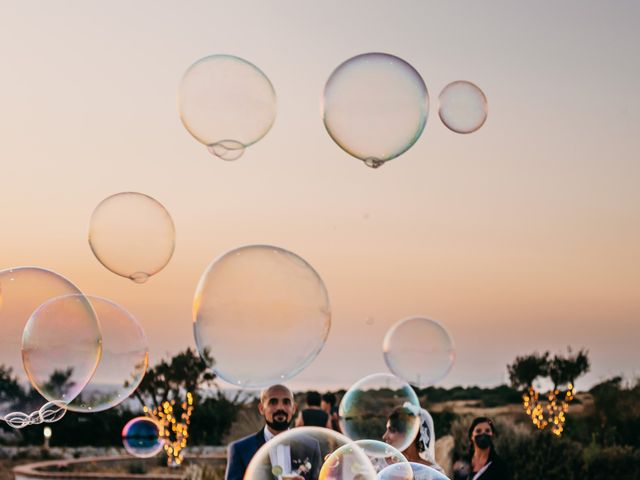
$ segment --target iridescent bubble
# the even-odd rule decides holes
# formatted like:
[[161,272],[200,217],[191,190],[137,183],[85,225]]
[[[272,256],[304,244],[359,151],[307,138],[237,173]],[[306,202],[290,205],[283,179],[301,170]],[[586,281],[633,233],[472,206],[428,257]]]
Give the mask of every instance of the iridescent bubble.
[[[318,427],[298,427],[279,434],[262,446],[252,458],[245,473],[244,478],[254,480],[273,480],[273,474],[283,480],[297,480],[301,479],[317,480],[320,476],[326,459],[339,448],[350,443],[349,439],[343,435],[330,429]],[[290,450],[289,458],[285,455],[278,455],[279,451]],[[363,452],[360,458],[363,462],[369,463]],[[343,477],[347,480],[354,477]],[[333,478],[328,476],[323,478]]]
[[346,152],[363,161],[370,167],[375,168],[407,151],[420,137],[426,124],[429,106],[429,95],[425,84],[419,73],[407,62],[395,56],[383,53],[367,53],[349,59],[336,68],[327,81],[323,96],[322,113],[325,126],[332,139]]
[[173,254],[175,246],[175,230],[173,222],[167,210],[156,200],[142,193],[130,192],[122,192],[106,198],[95,209],[90,220],[89,235],[89,244],[96,258],[110,271],[138,283],[143,283],[166,266]]
[[408,461],[404,455],[397,449],[391,445],[379,440],[367,439],[354,441],[354,443],[364,451],[377,473],[392,464],[399,463],[407,463]]
[[266,135],[275,121],[276,109],[276,95],[272,84],[263,72],[253,64],[241,58],[229,55],[211,55],[198,60],[185,72],[179,88],[178,107],[183,125],[199,142],[207,146],[211,153],[225,160],[234,160],[241,156],[245,148],[253,144]]
[[312,362],[324,345],[330,328],[331,320],[329,297],[323,281],[311,265],[294,253],[278,247],[265,245],[252,245],[238,248],[224,254],[212,262],[201,277],[195,293],[193,312],[195,341],[201,355],[224,381],[246,388],[255,388],[283,382],[297,374]]
[[452,340],[446,329],[436,321],[422,317],[411,317],[395,323],[388,331],[383,342],[384,359],[391,372],[415,386],[424,387],[435,384],[446,376],[453,366],[455,359],[455,352]]
[[414,391],[405,381],[391,374],[381,373],[365,377],[357,382],[346,392],[341,401],[339,408],[340,424],[342,432],[353,440],[370,439],[383,439],[389,423],[397,433],[391,445],[400,451],[404,451],[415,438],[419,430],[420,418],[415,412],[419,412],[420,408],[418,399]]
[[[25,353],[30,363],[31,353],[43,363],[35,374],[40,378],[48,369],[51,378],[38,380],[45,384],[58,385],[65,378],[67,369],[73,369],[72,373],[58,390],[63,390],[68,398],[79,392],[89,380],[100,353],[95,334],[99,332],[97,319],[87,300],[77,302],[75,310],[76,314],[71,320],[49,325],[40,325],[32,316],[42,305],[55,298],[82,294],[74,284],[57,273],[38,267],[16,267],[0,271],[0,286],[3,302],[0,312],[0,376],[7,387],[4,395],[0,395],[0,418],[15,427],[28,419],[29,415],[41,409],[48,401],[31,384],[23,365],[23,353],[21,347],[26,326],[30,321],[30,330],[26,331],[27,336],[36,335],[37,345],[27,346]],[[76,383],[73,387],[68,387],[68,382]],[[55,341],[58,347],[46,342]],[[54,358],[46,358],[50,353]]]
[[136,457],[143,458],[148,458],[154,456],[163,450],[164,444],[160,437],[159,428],[156,422],[147,417],[141,416],[130,420],[124,427],[122,431],[122,439],[124,447],[128,453]]
[[375,479],[377,472],[366,453],[356,441],[343,446],[339,448],[326,458],[320,472],[319,480],[356,480]]
[[456,81],[446,85],[440,94],[439,99],[440,104],[439,111],[439,115],[445,126],[454,132],[464,134],[472,133],[482,127],[486,120],[488,112],[488,105],[486,97],[480,88],[468,81]]
[[73,294],[54,298],[47,301],[35,310],[25,325],[22,340],[22,353],[23,365],[32,386],[49,401],[61,405],[67,405],[73,401],[90,381],[96,369],[101,356],[101,334],[95,313],[89,300],[83,294]]
[[102,336],[102,358],[90,381],[75,400],[67,405],[67,409],[76,412],[93,413],[103,411],[118,405],[128,398],[136,389],[145,375],[148,364],[148,345],[146,336],[143,329],[136,319],[123,307],[108,299],[92,296],[88,297],[98,317]]

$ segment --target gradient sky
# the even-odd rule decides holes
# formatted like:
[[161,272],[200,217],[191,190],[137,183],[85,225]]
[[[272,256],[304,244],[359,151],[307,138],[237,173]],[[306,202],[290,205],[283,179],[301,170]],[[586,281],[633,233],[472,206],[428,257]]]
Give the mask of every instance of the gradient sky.
[[[640,56],[639,3],[631,1],[499,2],[364,1],[64,1],[0,0],[0,163],[0,267],[38,265],[62,273],[88,293],[108,297],[128,308],[146,328],[152,362],[193,344],[191,304],[198,278],[211,260],[227,250],[244,244],[271,243],[294,251],[314,266],[326,283],[332,301],[333,325],[325,348],[310,367],[289,383],[295,388],[347,386],[366,374],[386,370],[381,351],[383,335],[393,323],[410,315],[427,315],[448,327],[457,348],[457,363],[442,385],[494,385],[507,380],[505,366],[518,355],[547,350],[560,353],[568,346],[588,348],[593,370],[577,384],[582,388],[619,373],[630,379],[640,375],[638,340],[640,333]],[[402,57],[421,73],[431,94],[431,109],[424,135],[406,154],[374,171],[336,147],[323,128],[319,105],[324,82],[335,67],[352,55],[379,50]],[[235,163],[212,158],[182,127],[176,108],[176,92],[182,74],[195,60],[215,52],[236,55],[255,63],[270,77],[278,96],[278,115],[272,131]],[[110,273],[93,257],[86,240],[91,211],[103,198],[121,191],[141,191],[161,201],[172,215],[177,231],[175,256],[164,270],[141,286]],[[471,80],[483,89],[489,101],[489,118],[481,130],[465,137],[448,131],[437,117],[437,95],[447,83],[458,80]]]

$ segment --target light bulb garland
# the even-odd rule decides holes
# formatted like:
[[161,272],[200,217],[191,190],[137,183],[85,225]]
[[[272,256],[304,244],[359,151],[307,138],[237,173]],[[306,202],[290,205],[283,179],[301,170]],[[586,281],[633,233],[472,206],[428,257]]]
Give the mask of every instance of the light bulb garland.
[[176,403],[175,399],[164,401],[159,408],[155,408],[151,410],[145,406],[143,412],[156,421],[159,426],[159,433],[160,437],[164,443],[164,449],[167,456],[167,464],[170,466],[180,466],[184,458],[183,451],[186,447],[189,436],[188,431],[190,423],[190,418],[193,412],[194,404],[192,393],[186,392],[186,400],[182,402],[181,406],[180,422],[176,417],[177,413],[175,411]]
[[528,390],[522,395],[524,412],[531,418],[532,422],[538,429],[542,430],[550,426],[551,432],[558,436],[562,434],[566,420],[566,415],[569,409],[569,404],[574,398],[574,385],[570,382],[565,391],[561,390],[555,387],[546,394],[546,402],[540,400],[540,393],[533,386],[529,386]]

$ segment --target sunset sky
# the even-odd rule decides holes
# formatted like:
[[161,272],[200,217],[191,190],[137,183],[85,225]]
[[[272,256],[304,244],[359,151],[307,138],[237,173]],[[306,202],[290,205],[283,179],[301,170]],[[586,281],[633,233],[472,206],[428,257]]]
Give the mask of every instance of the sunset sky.
[[[0,0],[0,183],[0,269],[31,264],[52,269],[72,280],[86,293],[108,297],[128,308],[147,330],[151,363],[193,344],[191,305],[198,279],[211,260],[227,250],[246,244],[266,243],[286,248],[306,259],[324,279],[331,300],[333,319],[327,344],[314,363],[288,384],[296,388],[347,387],[365,375],[386,370],[381,347],[385,331],[397,321],[415,314],[436,319],[449,330],[456,347],[456,364],[442,385],[495,385],[507,381],[506,366],[518,355],[539,351],[564,352],[567,346],[588,348],[593,369],[577,383],[579,389],[619,374],[630,380],[640,376],[640,55],[640,4],[632,1],[605,2],[349,1],[66,1]],[[424,134],[407,153],[373,171],[340,149],[326,133],[319,113],[323,86],[334,68],[353,55],[377,51],[395,54],[410,63],[424,78],[432,102]],[[215,53],[233,54],[253,62],[268,75],[277,93],[278,113],[272,130],[234,163],[215,158],[182,127],[176,108],[177,89],[184,71],[197,59]],[[100,200],[122,191],[142,192],[160,201],[172,215],[176,230],[176,250],[167,267],[142,285],[110,273],[94,258],[87,241],[89,218]],[[473,135],[454,134],[440,122],[437,112],[439,90],[454,80],[470,80],[484,90],[490,106],[487,123]]]

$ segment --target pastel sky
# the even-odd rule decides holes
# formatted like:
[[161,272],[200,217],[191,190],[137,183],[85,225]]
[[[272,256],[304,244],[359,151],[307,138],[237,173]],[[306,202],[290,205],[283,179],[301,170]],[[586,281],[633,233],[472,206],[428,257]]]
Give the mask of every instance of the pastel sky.
[[[0,0],[0,183],[0,268],[34,264],[62,273],[87,293],[108,297],[128,308],[144,326],[150,343],[151,363],[193,344],[191,304],[199,276],[214,257],[237,246],[258,243],[276,244],[305,258],[324,279],[332,302],[333,324],[326,346],[312,365],[289,383],[295,388],[348,386],[365,375],[386,369],[380,348],[388,327],[409,315],[425,315],[446,325],[456,344],[457,362],[442,385],[495,385],[507,380],[505,366],[518,355],[547,350],[560,353],[569,346],[589,349],[593,369],[577,385],[583,388],[620,373],[630,380],[640,375],[638,339],[640,335],[640,56],[639,3],[630,0],[614,2],[351,1],[66,1]],[[375,171],[337,148],[324,129],[320,115],[320,95],[331,71],[349,57],[371,51],[389,52],[406,60],[423,76],[432,99],[425,133],[407,153]],[[278,116],[270,133],[234,163],[214,158],[184,130],[177,113],[176,94],[182,73],[197,59],[215,53],[233,54],[255,63],[270,77],[278,96]],[[176,251],[168,267],[141,286],[111,273],[94,258],[86,240],[90,213],[103,198],[121,191],[141,191],[159,200],[171,214],[176,227]],[[453,80],[470,80],[482,88],[489,101],[489,118],[481,130],[468,136],[447,131],[437,116],[437,93]]]

